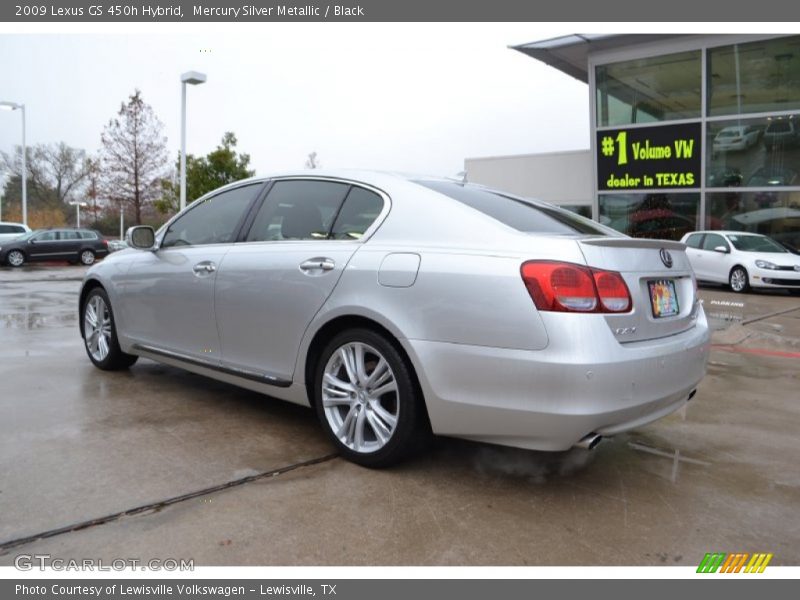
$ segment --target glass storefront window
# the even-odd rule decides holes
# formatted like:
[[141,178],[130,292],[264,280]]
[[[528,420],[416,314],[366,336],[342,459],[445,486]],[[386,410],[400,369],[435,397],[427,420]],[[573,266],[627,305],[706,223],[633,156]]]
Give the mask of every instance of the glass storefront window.
[[706,195],[706,228],[742,231],[764,234],[793,249],[800,249],[800,192],[791,191],[785,192],[731,192],[712,192]]
[[706,186],[711,187],[761,187],[800,186],[800,114],[794,115],[708,122],[707,135]]
[[615,63],[596,67],[596,109],[598,126],[612,126],[700,117],[702,80],[701,69],[701,52],[697,50]]
[[800,106],[800,35],[709,49],[707,59],[708,87],[708,112],[710,116],[794,110]]
[[603,194],[599,196],[599,222],[633,237],[675,240],[680,240],[683,235],[698,228],[700,207],[700,193],[649,193],[647,194]]

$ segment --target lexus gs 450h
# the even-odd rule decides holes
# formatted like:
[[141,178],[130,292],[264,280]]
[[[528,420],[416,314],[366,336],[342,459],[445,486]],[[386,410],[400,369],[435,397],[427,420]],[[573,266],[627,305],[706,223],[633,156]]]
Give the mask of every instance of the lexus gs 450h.
[[157,231],[139,226],[128,231],[129,248],[115,253],[88,271],[80,295],[81,332],[89,358],[101,370],[123,369],[142,356],[315,409],[326,433],[344,456],[360,464],[377,467],[398,461],[432,433],[525,448],[554,451],[593,446],[600,438],[639,427],[675,411],[692,397],[706,370],[709,330],[683,243],[630,238],[557,207],[453,180],[367,172],[314,172],[245,180],[216,190],[193,203]]

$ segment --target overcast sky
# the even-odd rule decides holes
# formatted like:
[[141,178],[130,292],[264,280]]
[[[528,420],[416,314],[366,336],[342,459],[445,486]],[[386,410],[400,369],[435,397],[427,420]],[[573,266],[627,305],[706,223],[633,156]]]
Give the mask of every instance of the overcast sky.
[[[316,151],[324,167],[371,168],[452,175],[462,169],[464,157],[552,151],[588,147],[588,86],[506,46],[573,32],[567,24],[562,30],[546,24],[279,24],[254,27],[218,26],[220,33],[38,34],[0,34],[0,99],[26,103],[29,144],[62,142],[94,152],[99,148],[101,130],[136,87],[162,120],[171,156],[176,156],[179,147],[180,91],[179,74],[190,69],[207,73],[208,83],[188,89],[188,153],[200,154],[213,150],[226,130],[238,135],[240,151],[249,152],[258,174],[303,167],[308,152]],[[0,149],[8,151],[21,140],[19,114],[0,111]]]

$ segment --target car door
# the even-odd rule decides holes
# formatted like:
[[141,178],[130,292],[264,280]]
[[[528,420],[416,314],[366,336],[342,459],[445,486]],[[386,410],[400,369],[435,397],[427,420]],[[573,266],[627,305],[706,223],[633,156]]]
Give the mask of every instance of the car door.
[[59,233],[57,230],[48,230],[35,235],[28,242],[27,255],[31,261],[54,259],[58,258],[60,250]]
[[161,236],[157,251],[142,251],[122,278],[121,318],[125,332],[134,342],[156,351],[166,351],[213,364],[218,363],[220,355],[219,342],[214,316],[214,287],[218,266],[235,241],[253,201],[263,187],[263,182],[236,187],[198,201],[168,226]]
[[[722,235],[714,233],[707,233],[704,237],[700,251],[701,256],[700,262],[702,271],[702,276],[698,274],[698,278],[712,282],[727,282],[729,269],[730,246]],[[719,247],[724,247],[727,251],[726,253],[715,251]]]
[[258,376],[268,383],[289,383],[292,379],[298,348],[306,328],[333,290],[347,264],[365,236],[384,210],[388,210],[388,200],[379,192],[339,181],[314,179],[275,181],[257,213],[243,243],[236,245],[225,257],[218,274],[215,307],[221,342],[223,366]]

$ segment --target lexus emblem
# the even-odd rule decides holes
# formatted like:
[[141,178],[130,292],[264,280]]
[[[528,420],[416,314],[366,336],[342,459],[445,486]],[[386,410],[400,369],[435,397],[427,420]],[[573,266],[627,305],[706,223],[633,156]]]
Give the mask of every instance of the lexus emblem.
[[665,249],[661,247],[659,254],[660,254],[660,258],[662,262],[667,268],[671,268],[673,265],[673,259],[670,253]]
[[795,265],[794,268],[795,271],[800,271],[800,265]]

